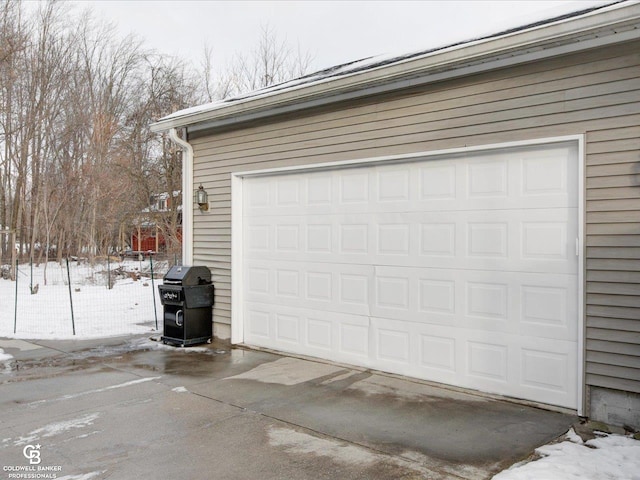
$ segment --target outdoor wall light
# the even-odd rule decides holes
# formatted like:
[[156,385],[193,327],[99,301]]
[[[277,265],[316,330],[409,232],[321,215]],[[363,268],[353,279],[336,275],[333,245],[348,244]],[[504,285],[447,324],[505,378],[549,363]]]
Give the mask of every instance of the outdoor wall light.
[[208,195],[206,191],[204,189],[202,185],[201,184],[196,192],[196,202],[198,205],[201,212],[203,212],[208,211],[209,207],[208,202]]

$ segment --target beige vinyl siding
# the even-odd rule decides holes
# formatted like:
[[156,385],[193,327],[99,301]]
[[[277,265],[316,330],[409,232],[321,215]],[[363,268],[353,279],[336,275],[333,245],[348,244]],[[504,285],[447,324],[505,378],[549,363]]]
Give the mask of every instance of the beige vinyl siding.
[[589,132],[587,139],[587,188],[586,195],[587,249],[586,365],[587,385],[617,389],[640,393],[640,173],[640,127],[636,125],[625,128],[596,130]]
[[593,51],[430,85],[423,88],[279,118],[222,132],[205,134],[190,138],[195,150],[194,174],[196,188],[201,182],[210,193],[211,209],[207,214],[195,213],[194,261],[211,266],[216,287],[215,321],[229,324],[231,313],[231,195],[230,180],[232,172],[375,157],[586,133],[586,176],[585,180],[586,240],[586,381],[590,385],[640,392],[640,273],[640,47],[640,43],[634,42]]

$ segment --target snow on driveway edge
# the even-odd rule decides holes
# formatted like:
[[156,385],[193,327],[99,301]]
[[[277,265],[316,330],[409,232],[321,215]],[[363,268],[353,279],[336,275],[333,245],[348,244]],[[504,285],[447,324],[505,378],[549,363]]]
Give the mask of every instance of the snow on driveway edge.
[[552,443],[538,448],[535,452],[543,458],[523,464],[517,464],[493,477],[493,480],[574,480],[640,480],[640,441],[628,436],[596,432],[596,438],[585,442],[571,429],[565,436],[566,440],[558,443]]

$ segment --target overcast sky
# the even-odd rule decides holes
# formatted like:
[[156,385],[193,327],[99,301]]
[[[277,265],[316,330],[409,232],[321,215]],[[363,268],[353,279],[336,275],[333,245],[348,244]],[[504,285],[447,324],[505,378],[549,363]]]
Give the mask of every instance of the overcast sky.
[[529,1],[521,0],[477,1],[310,1],[222,1],[92,0],[71,2],[81,7],[90,6],[97,16],[113,22],[123,35],[134,32],[144,39],[146,45],[163,53],[180,56],[200,64],[205,43],[212,47],[214,63],[223,69],[237,52],[248,53],[256,46],[262,26],[268,25],[293,47],[309,53],[313,58],[312,71],[378,54],[405,53],[449,44],[565,13],[612,2],[595,0]]

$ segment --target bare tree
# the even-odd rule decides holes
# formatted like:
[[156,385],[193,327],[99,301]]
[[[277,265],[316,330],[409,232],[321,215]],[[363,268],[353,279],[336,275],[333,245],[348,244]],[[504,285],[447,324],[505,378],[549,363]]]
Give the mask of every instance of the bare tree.
[[147,210],[146,214],[142,215],[142,208],[130,212],[130,221],[134,224],[144,220],[154,222],[166,241],[168,254],[179,254],[181,247],[181,209],[182,162],[180,150],[175,147],[166,134],[158,135],[151,132],[148,127],[154,120],[177,110],[188,107],[202,100],[203,92],[201,84],[185,63],[171,58],[150,54],[146,59],[146,76],[139,86],[138,102],[128,120],[131,138],[122,144],[122,166],[128,174],[136,183],[137,204],[149,206],[149,199],[162,194],[168,196],[167,209],[163,211]]
[[205,43],[203,50],[203,55],[200,67],[201,87],[203,98],[199,99],[202,102],[210,103],[228,97],[231,93],[232,86],[228,78],[220,77],[216,79],[214,68],[213,55],[213,51],[210,45]]
[[[165,135],[152,134],[148,127],[154,120],[180,109],[278,83],[305,73],[311,61],[310,57],[294,51],[268,27],[264,27],[257,48],[248,56],[238,56],[233,68],[227,74],[215,73],[212,48],[205,45],[203,62],[198,71],[181,61],[149,51],[134,36],[118,37],[111,25],[96,20],[88,9],[77,16],[69,4],[52,0],[40,3],[26,15],[21,0],[6,0],[0,3],[0,230],[9,229],[16,233],[21,253],[46,263],[54,250],[58,259],[70,255],[107,255],[125,246],[124,234],[140,222],[146,209],[146,220],[154,223],[165,238],[170,253],[179,253],[181,241],[181,153]],[[151,197],[166,195],[169,209],[153,212],[148,209]],[[3,255],[15,250],[4,235],[0,247]]]
[[28,45],[29,33],[22,19],[21,5],[18,1],[8,0],[0,4],[0,157],[0,229],[9,229],[14,235],[7,235],[2,237],[0,248],[2,259],[10,260],[12,266],[15,261],[15,249],[13,244],[18,220],[12,217],[15,193],[14,168],[17,145],[16,136],[19,128],[15,112],[20,109],[16,105],[16,97],[20,79],[21,59]]
[[3,106],[2,125],[4,149],[3,168],[2,211],[3,223],[8,224],[10,229],[17,232],[21,250],[32,250],[37,238],[38,218],[41,205],[40,190],[43,172],[51,150],[51,127],[55,125],[57,114],[56,106],[59,101],[65,66],[64,57],[69,52],[64,43],[60,18],[62,4],[43,4],[29,23],[23,20],[20,2],[15,2],[3,10],[3,26],[9,20],[12,25],[11,30],[2,29],[8,37],[6,45],[13,45],[12,51],[6,55],[3,71]]
[[228,92],[232,95],[237,95],[271,86],[305,75],[308,71],[313,60],[312,56],[308,53],[303,53],[298,46],[294,51],[286,41],[280,38],[270,26],[266,25],[261,28],[261,33],[256,48],[248,55],[238,54],[223,82],[228,84]]

